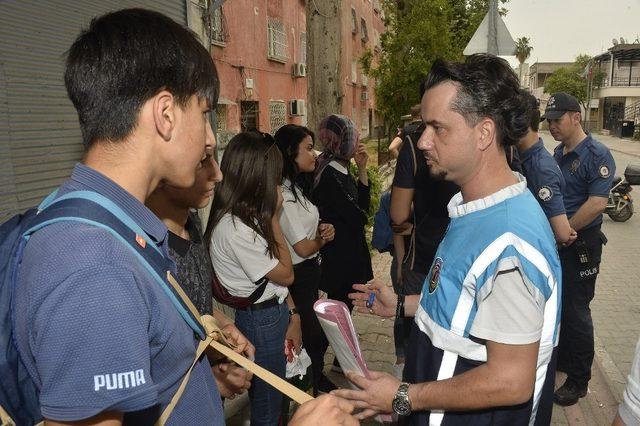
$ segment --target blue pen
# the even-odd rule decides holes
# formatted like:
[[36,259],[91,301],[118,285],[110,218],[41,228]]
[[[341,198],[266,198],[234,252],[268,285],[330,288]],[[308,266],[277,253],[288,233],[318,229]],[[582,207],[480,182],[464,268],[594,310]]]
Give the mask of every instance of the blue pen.
[[370,309],[371,309],[375,301],[375,292],[371,292],[369,295],[369,298],[366,304],[366,307]]

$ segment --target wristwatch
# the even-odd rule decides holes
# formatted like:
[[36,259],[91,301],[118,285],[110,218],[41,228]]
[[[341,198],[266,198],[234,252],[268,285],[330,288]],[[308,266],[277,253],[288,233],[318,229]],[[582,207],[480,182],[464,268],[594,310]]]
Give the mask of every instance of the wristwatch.
[[299,314],[298,310],[294,307],[294,308],[289,309],[289,315],[290,317],[294,315]]
[[393,412],[400,416],[407,416],[412,413],[411,402],[408,393],[409,383],[404,382],[400,384],[392,403]]

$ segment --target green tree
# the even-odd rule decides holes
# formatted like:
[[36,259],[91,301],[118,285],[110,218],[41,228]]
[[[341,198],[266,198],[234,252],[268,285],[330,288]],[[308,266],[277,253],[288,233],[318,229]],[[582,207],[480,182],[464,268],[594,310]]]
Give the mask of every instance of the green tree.
[[529,43],[530,42],[529,38],[525,37],[521,37],[517,39],[514,54],[518,60],[520,65],[519,70],[519,79],[522,85],[522,70],[524,62],[528,59],[530,55],[533,48]]
[[587,98],[587,81],[572,67],[564,67],[557,70],[545,80],[544,91],[546,93],[565,92],[573,96],[584,106]]
[[381,51],[376,60],[374,52],[366,51],[359,60],[363,71],[376,79],[376,102],[378,108],[389,124],[399,124],[401,116],[407,113],[411,106],[419,101],[419,86],[424,76],[429,70],[434,60],[438,58],[452,59],[449,30],[449,9],[447,0],[406,0],[402,2],[388,0],[384,3],[386,31],[381,37]]
[[571,66],[560,68],[545,80],[544,89],[545,93],[565,92],[575,97],[582,105],[586,111],[587,107],[588,95],[587,91],[588,87],[588,67],[590,66],[591,56],[584,54],[579,54]]
[[[478,27],[488,10],[489,0],[384,0],[386,32],[381,36],[381,51],[379,55],[369,50],[360,57],[360,65],[365,73],[376,79],[376,105],[389,125],[396,125],[400,123],[400,117],[408,112],[411,106],[420,101],[419,86],[434,61],[439,58],[447,60],[459,60],[463,58],[462,52]],[[502,5],[509,0],[499,0]],[[507,12],[502,8],[501,13]]]
[[[460,59],[462,58],[462,52],[481,23],[488,11],[490,0],[450,0],[451,19],[450,26],[452,48]],[[498,0],[500,16],[505,16],[508,10],[503,6],[510,0]]]

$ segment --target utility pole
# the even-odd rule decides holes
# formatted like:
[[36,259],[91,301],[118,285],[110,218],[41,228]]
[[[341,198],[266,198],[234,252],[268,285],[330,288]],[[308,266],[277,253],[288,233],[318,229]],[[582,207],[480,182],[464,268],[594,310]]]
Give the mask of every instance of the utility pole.
[[342,64],[341,58],[342,22],[340,14],[342,9],[342,0],[315,0],[306,2],[307,54],[307,125],[310,129],[315,130],[321,119],[332,113],[341,113],[343,94],[343,82],[340,78],[340,72]]
[[498,0],[490,0],[489,5],[489,9],[480,25],[463,51],[465,56],[477,53],[487,53],[495,55],[508,56],[513,55],[515,48],[515,43],[504,22],[500,16],[498,10]]
[[498,28],[497,30],[499,16],[498,13],[497,0],[490,0],[488,15],[489,21],[488,34],[487,53],[495,55],[498,55]]

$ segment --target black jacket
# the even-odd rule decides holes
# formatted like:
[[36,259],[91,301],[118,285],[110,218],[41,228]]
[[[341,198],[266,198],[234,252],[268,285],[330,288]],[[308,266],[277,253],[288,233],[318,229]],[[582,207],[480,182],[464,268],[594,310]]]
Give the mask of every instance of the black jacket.
[[322,222],[332,224],[335,228],[335,239],[321,248],[322,262],[322,274],[320,289],[328,293],[345,292],[355,283],[365,283],[373,277],[371,261],[365,235],[365,228],[367,219],[366,212],[370,203],[370,189],[360,182],[356,183],[350,174],[346,175],[327,165],[317,186],[312,193],[312,198],[319,210],[320,217]]

